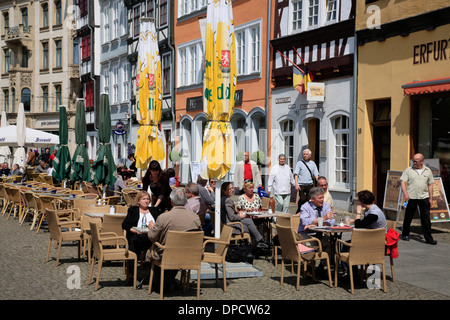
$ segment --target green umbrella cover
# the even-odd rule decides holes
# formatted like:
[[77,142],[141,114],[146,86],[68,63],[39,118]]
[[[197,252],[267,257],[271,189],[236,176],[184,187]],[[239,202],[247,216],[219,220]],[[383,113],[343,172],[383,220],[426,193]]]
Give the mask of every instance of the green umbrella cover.
[[110,143],[111,125],[111,118],[109,100],[108,95],[102,94],[100,98],[99,119],[98,137],[100,145],[97,152],[97,157],[92,166],[91,179],[95,185],[103,184],[104,185],[113,186],[117,178],[117,173],[113,157]]
[[59,181],[69,178],[69,176],[71,169],[70,153],[67,145],[68,141],[68,124],[66,108],[65,106],[60,106],[59,117],[59,131],[60,147],[53,161],[53,165],[54,169],[52,173],[53,178]]
[[77,103],[75,125],[75,134],[76,142],[77,146],[72,158],[72,167],[70,175],[70,180],[74,182],[75,181],[89,181],[90,177],[90,166],[89,157],[85,146],[87,138],[87,131],[84,100],[79,100]]

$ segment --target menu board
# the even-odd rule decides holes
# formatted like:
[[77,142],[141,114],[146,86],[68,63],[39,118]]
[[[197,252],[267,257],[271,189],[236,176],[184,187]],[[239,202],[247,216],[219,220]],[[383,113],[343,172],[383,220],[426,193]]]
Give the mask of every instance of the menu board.
[[383,209],[395,211],[397,212],[399,208],[399,204],[401,196],[401,182],[400,178],[403,172],[399,171],[388,170],[387,173],[386,183],[383,204]]
[[430,210],[430,216],[431,222],[446,222],[450,221],[449,209],[445,191],[443,187],[442,180],[441,178],[434,178],[433,194],[431,207]]

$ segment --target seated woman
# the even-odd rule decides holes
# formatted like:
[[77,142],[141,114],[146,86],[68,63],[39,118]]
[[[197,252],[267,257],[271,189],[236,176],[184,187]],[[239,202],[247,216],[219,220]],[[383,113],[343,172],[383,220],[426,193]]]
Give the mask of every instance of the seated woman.
[[244,194],[238,197],[237,204],[236,202],[237,209],[238,211],[245,212],[251,212],[260,211],[262,207],[262,203],[261,199],[258,194],[257,194],[253,192],[254,188],[254,183],[252,182],[246,182],[243,187]]
[[[243,224],[244,232],[249,233],[255,239],[257,248],[261,248],[266,249],[270,247],[263,241],[263,236],[259,232],[256,227],[252,219],[247,217],[246,212],[237,212],[235,208],[235,204],[231,197],[234,193],[234,189],[231,182],[224,182],[221,187],[221,218],[223,223],[226,224],[232,222],[239,221]],[[240,231],[240,227],[236,225],[231,226],[239,231]]]
[[[375,199],[373,193],[367,190],[363,190],[357,193],[359,204],[357,207],[357,212],[356,219],[351,221],[351,224],[354,224],[355,228],[363,228],[370,229],[385,228],[387,231],[387,225],[385,216],[381,209],[374,203]],[[366,210],[364,214],[364,219],[361,220],[362,209]]]
[[[137,230],[133,229],[133,227],[147,227],[150,222],[155,222],[158,216],[157,210],[151,213],[149,209],[150,199],[150,195],[145,191],[140,191],[136,196],[137,206],[130,206],[127,214],[122,223],[122,229],[126,231],[126,237],[128,241],[129,250],[135,253],[139,256],[142,251],[146,252],[152,245],[146,233],[142,233]],[[133,269],[133,261],[129,261],[127,278],[129,279]]]

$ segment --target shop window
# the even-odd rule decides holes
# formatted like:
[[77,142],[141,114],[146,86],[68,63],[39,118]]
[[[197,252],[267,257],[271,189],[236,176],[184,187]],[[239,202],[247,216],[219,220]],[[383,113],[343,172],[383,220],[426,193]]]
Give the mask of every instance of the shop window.
[[422,153],[425,159],[439,159],[439,175],[442,179],[443,186],[447,197],[450,195],[450,109],[450,95],[433,98],[426,98],[417,100],[415,109],[412,110],[412,114],[418,114],[414,122],[413,129],[414,153]]

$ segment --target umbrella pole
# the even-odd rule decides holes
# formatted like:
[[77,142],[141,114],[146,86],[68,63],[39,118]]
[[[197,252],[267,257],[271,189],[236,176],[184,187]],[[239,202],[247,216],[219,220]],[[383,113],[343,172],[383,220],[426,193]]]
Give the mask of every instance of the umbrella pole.
[[220,237],[221,215],[221,188],[222,182],[223,181],[220,180],[216,181],[215,194],[215,217],[214,222],[215,220],[214,230],[214,234],[215,238],[219,239]]

